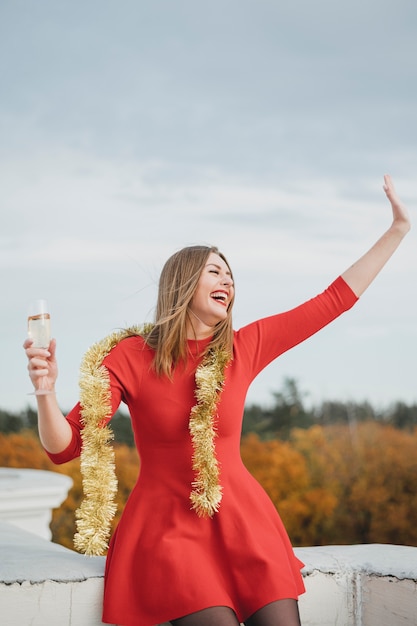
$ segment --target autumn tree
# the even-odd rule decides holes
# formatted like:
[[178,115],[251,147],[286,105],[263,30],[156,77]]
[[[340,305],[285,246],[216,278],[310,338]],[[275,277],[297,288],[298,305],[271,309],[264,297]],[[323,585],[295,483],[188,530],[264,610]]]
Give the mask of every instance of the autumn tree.
[[241,448],[243,461],[248,469],[264,488],[277,508],[281,516],[292,541],[298,545],[310,545],[319,543],[329,519],[333,513],[337,500],[330,491],[312,483],[305,457],[289,443],[278,440],[262,441],[254,433],[243,439]]
[[312,428],[306,431],[297,430],[292,433],[292,443],[306,460],[310,477],[313,485],[320,485],[336,497],[337,505],[321,539],[320,543],[387,543],[417,545],[417,441],[417,428],[412,434],[372,422],[365,422],[352,428],[336,425]]

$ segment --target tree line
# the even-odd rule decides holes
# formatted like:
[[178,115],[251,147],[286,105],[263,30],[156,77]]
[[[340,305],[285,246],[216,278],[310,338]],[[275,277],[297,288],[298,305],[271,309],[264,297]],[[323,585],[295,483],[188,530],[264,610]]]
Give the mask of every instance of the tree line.
[[[403,430],[411,431],[417,427],[417,403],[407,404],[401,401],[396,401],[384,408],[377,409],[368,402],[326,400],[313,407],[307,407],[306,400],[308,394],[301,390],[295,379],[285,378],[280,390],[272,393],[273,402],[270,407],[254,404],[245,406],[242,434],[256,433],[262,440],[276,439],[288,440],[293,428],[307,429],[317,425],[324,426],[335,424],[346,425],[353,429],[357,423],[374,422]],[[37,431],[37,413],[32,408],[28,407],[22,411],[14,413],[0,409],[0,433],[15,433],[28,429]],[[129,415],[120,409],[113,418],[111,425],[117,442],[133,446],[134,444]]]
[[[294,544],[300,546],[336,544],[380,543],[417,545],[417,407],[396,403],[379,413],[367,403],[324,402],[318,407],[306,409],[304,396],[293,379],[286,379],[281,390],[274,395],[274,405],[267,409],[253,405],[246,408],[241,447],[243,461],[248,469],[264,488],[278,510]],[[75,527],[75,512],[83,498],[79,459],[60,466],[54,466],[42,449],[37,433],[35,411],[29,408],[17,414],[0,411],[0,466],[45,469],[70,475],[74,484],[63,504],[54,512],[51,527],[54,541],[71,548]],[[113,525],[114,529],[140,470],[140,460],[133,445],[129,417],[124,413],[118,413],[111,422],[115,436],[116,471],[118,480],[117,511]]]
[[273,401],[272,406],[268,408],[255,404],[250,405],[245,408],[243,427],[243,435],[254,431],[263,439],[277,438],[288,439],[293,428],[299,428],[306,429],[316,425],[326,426],[333,424],[343,424],[353,428],[355,424],[369,421],[391,426],[395,428],[411,431],[417,426],[417,403],[409,404],[398,400],[383,408],[376,408],[368,401],[359,402],[349,401],[326,400],[313,407],[307,408],[306,403],[307,393],[300,390],[296,380],[292,378],[284,378],[281,390],[272,393]]

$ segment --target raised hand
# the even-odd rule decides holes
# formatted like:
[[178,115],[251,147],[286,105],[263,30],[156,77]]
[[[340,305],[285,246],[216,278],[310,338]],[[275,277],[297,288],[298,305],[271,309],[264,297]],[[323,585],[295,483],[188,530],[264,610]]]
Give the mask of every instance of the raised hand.
[[397,195],[391,176],[387,174],[384,177],[384,183],[383,188],[389,201],[391,203],[393,215],[393,225],[399,228],[405,234],[410,230],[411,226],[409,213],[407,208]]
[[404,237],[410,229],[410,220],[407,208],[400,200],[396,193],[391,177],[385,174],[383,188],[391,204],[393,217],[393,221],[390,227],[374,245],[374,246],[341,275],[357,296],[361,295],[373,280],[398,247]]

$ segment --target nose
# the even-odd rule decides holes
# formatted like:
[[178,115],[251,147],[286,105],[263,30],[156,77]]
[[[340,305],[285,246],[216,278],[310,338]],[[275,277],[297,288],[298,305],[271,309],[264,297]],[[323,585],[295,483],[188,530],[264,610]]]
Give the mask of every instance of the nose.
[[228,286],[233,286],[233,280],[231,276],[227,274],[227,275],[224,276],[223,281],[222,280],[223,285]]

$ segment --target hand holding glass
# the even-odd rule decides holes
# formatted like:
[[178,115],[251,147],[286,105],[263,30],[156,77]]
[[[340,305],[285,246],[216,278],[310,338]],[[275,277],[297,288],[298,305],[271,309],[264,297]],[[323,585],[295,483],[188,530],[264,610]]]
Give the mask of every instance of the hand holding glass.
[[[28,315],[28,336],[33,342],[31,347],[48,349],[51,340],[50,325],[50,315],[46,300],[39,299],[30,303]],[[39,379],[39,387],[34,393],[34,395],[45,395],[53,392],[45,388],[46,376]]]

